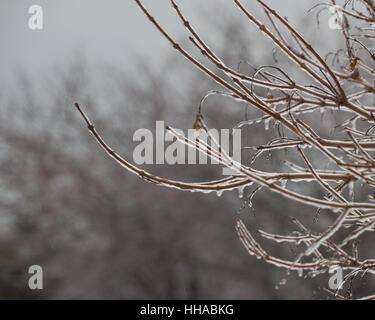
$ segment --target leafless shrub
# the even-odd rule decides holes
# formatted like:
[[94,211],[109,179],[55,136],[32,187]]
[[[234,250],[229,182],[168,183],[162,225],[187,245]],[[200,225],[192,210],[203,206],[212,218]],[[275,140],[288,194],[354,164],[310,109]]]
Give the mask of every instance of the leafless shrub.
[[[225,95],[259,110],[264,114],[261,118],[244,122],[238,126],[263,122],[267,128],[272,120],[279,129],[279,135],[267,144],[250,148],[258,151],[254,158],[265,152],[287,150],[294,155],[294,162],[287,161],[272,172],[260,171],[232,159],[209,132],[200,105],[194,126],[199,131],[195,141],[189,139],[170,127],[166,129],[183,143],[202,152],[227,167],[235,170],[237,174],[219,180],[201,183],[188,183],[166,179],[141,170],[120,156],[107,145],[78,104],[76,106],[94,137],[105,151],[125,168],[143,179],[160,185],[183,190],[204,192],[232,190],[255,184],[298,202],[320,209],[327,209],[338,218],[322,233],[314,233],[293,217],[297,230],[293,235],[277,235],[260,231],[261,236],[279,243],[303,243],[307,248],[293,260],[284,260],[267,253],[250,233],[241,220],[237,220],[236,227],[240,239],[249,253],[273,265],[313,276],[339,268],[348,272],[343,281],[348,281],[359,274],[375,274],[375,259],[360,257],[357,242],[363,234],[375,231],[375,198],[373,194],[375,167],[374,151],[375,139],[373,132],[375,120],[375,108],[371,106],[375,94],[374,79],[375,70],[373,66],[375,57],[369,42],[374,38],[375,6],[372,0],[346,1],[343,7],[337,6],[334,0],[329,4],[318,5],[316,9],[329,9],[336,17],[336,23],[344,40],[344,48],[333,55],[337,63],[331,65],[323,58],[287,20],[261,0],[256,1],[264,10],[269,26],[257,19],[240,1],[234,0],[235,5],[244,16],[278,47],[309,79],[307,85],[298,82],[291,73],[282,66],[262,66],[251,76],[240,72],[225,64],[209,47],[185,17],[175,1],[171,0],[172,7],[190,34],[190,40],[206,61],[200,62],[169,35],[139,0],[134,0],[155,27],[172,46],[195,66],[223,88],[225,92],[214,91],[209,93]],[[305,193],[299,189],[288,187],[287,182],[303,184],[312,181],[321,187],[326,196],[319,198]],[[327,139],[327,128],[322,128],[316,118],[320,111],[322,115],[329,112],[341,119]],[[199,132],[206,132],[210,139],[211,147],[200,139]],[[334,295],[338,298],[346,298],[337,289]],[[336,240],[338,234],[346,234],[342,239]],[[374,295],[362,299],[375,299]],[[281,168],[285,164],[290,171]],[[303,166],[296,164],[302,160]],[[250,202],[253,193],[248,196]]]

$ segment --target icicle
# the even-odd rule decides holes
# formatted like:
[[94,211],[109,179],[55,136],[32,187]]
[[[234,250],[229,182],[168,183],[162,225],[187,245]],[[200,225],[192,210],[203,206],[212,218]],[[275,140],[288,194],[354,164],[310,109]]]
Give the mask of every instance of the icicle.
[[241,198],[243,198],[245,186],[242,186],[238,188],[238,192],[239,198],[243,199]]
[[217,190],[216,193],[218,197],[222,197],[221,196],[223,192],[223,190]]
[[349,198],[351,202],[354,202],[354,182],[350,182],[348,186],[349,188]]
[[265,131],[266,129],[268,131],[270,127],[270,124],[271,118],[268,118],[264,120]]
[[281,184],[282,188],[286,188],[286,187],[288,180],[287,179],[283,179],[282,181],[281,179]]

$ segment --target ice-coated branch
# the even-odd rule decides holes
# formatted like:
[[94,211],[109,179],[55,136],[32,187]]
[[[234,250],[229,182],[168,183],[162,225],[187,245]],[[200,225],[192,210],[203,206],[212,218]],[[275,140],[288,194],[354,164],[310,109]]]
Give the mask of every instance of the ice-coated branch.
[[[236,222],[237,233],[248,253],[278,267],[314,275],[339,267],[349,272],[345,277],[344,281],[359,273],[375,274],[375,259],[359,257],[357,242],[363,234],[375,231],[375,134],[375,109],[372,104],[375,96],[375,55],[370,43],[375,37],[375,6],[373,0],[356,0],[363,4],[363,13],[344,4],[341,8],[335,1],[317,5],[313,9],[327,10],[345,20],[337,31],[342,40],[342,51],[328,55],[335,58],[332,65],[283,17],[263,0],[254,1],[265,11],[265,22],[259,19],[239,0],[233,0],[233,6],[296,66],[292,71],[285,66],[271,65],[258,67],[251,76],[227,64],[214,49],[207,45],[207,34],[201,35],[191,24],[177,0],[170,0],[173,11],[189,35],[191,48],[183,48],[153,16],[141,0],[133,0],[162,36],[179,53],[220,87],[207,93],[201,101],[194,126],[206,134],[211,144],[202,140],[198,133],[196,139],[190,139],[171,127],[166,128],[177,140],[236,172],[233,176],[206,182],[189,183],[162,178],[135,166],[119,155],[103,140],[79,105],[75,105],[91,133],[105,152],[126,169],[143,179],[156,184],[185,191],[210,192],[220,192],[244,188],[255,183],[259,188],[264,188],[297,202],[321,209],[328,208],[336,219],[321,232],[314,232],[293,219],[299,230],[296,235],[271,234],[260,230],[261,237],[279,244],[288,243],[302,244],[306,246],[304,253],[293,261],[277,258],[266,252],[240,220]],[[263,113],[261,117],[240,122],[236,128],[262,123],[267,131],[272,121],[281,128],[279,135],[262,145],[244,146],[242,150],[256,150],[255,154],[249,163],[240,163],[230,157],[210,132],[204,120],[202,103],[213,93],[243,103]],[[281,163],[270,172],[254,169],[253,163],[265,152],[277,152],[287,150],[294,155],[294,160]],[[293,190],[286,185],[287,180],[297,183],[315,182],[327,195],[321,198]],[[316,117],[317,113],[324,115],[328,111],[342,119],[328,139]],[[308,83],[298,83],[295,69],[309,78]],[[192,50],[198,50],[202,59],[194,58]],[[348,253],[348,245],[355,243],[353,253]],[[296,159],[303,160],[303,167],[295,163]],[[290,172],[280,169],[284,163]],[[344,298],[336,291],[336,298]],[[304,148],[309,148],[310,153],[304,152]],[[324,170],[318,163],[325,163]],[[373,295],[362,299],[374,299]],[[247,197],[253,198],[254,192]],[[335,240],[342,234],[341,240]],[[356,199],[356,194],[362,197]],[[368,195],[365,201],[363,195]]]

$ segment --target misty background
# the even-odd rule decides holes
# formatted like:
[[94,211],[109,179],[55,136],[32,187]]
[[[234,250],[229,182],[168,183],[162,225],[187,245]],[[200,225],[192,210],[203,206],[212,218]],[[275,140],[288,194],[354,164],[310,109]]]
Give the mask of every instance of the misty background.
[[[295,230],[289,216],[294,216],[319,230],[328,224],[332,217],[323,214],[315,221],[315,210],[295,203],[263,190],[254,197],[251,208],[235,192],[226,192],[222,196],[176,191],[150,184],[127,172],[108,157],[93,140],[73,106],[73,102],[79,102],[102,135],[117,152],[132,162],[133,134],[139,128],[155,129],[155,121],[162,120],[176,128],[187,129],[192,127],[199,102],[206,92],[219,87],[196,70],[167,43],[141,12],[133,0],[87,0],[47,1],[1,0],[0,5],[0,105],[0,298],[61,299],[241,299],[331,298],[327,291],[328,275],[309,280],[266,264],[249,256],[237,237],[234,226],[237,217],[244,219],[251,230],[286,233]],[[241,14],[231,1],[217,0],[177,1],[185,15],[214,50],[231,66],[237,66],[239,61],[247,61],[242,71],[253,72],[252,68],[275,63],[272,52],[273,46]],[[322,14],[320,28],[316,27],[315,14],[306,12],[319,1],[307,0],[271,1],[267,2],[285,16],[322,52],[327,53],[340,41],[336,32],[325,27],[328,15]],[[214,97],[206,101],[204,115],[211,128],[232,128],[246,117],[257,117],[260,113],[230,100]],[[187,34],[167,0],[144,0],[145,4],[160,23],[182,44],[199,57],[187,39]],[[188,181],[205,181],[220,176],[220,166],[155,166],[143,167],[160,176]],[[274,133],[260,128],[244,128],[242,136],[245,144],[254,145],[265,143]],[[34,32],[28,28],[28,7],[33,4],[42,6],[44,14],[44,30]],[[44,273],[44,290],[32,291],[27,287],[29,265],[42,265]],[[266,242],[263,246],[276,255],[292,258],[298,249],[293,247],[277,248]],[[268,169],[283,160],[284,154],[271,154],[255,164]],[[353,287],[364,295],[375,286],[365,278]],[[258,16],[263,15],[254,1],[242,1]],[[243,153],[244,162],[248,162],[252,155]],[[283,61],[281,52],[276,56]]]

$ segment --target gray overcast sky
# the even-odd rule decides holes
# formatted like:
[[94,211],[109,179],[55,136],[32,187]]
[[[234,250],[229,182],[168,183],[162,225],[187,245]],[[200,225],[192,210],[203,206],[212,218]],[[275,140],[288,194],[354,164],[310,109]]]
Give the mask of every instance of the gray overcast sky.
[[[46,71],[51,66],[71,60],[76,55],[82,53],[91,61],[98,61],[109,62],[126,67],[132,64],[131,58],[134,54],[153,55],[152,63],[162,60],[162,56],[171,51],[167,43],[151,25],[138,8],[133,0],[0,0],[0,39],[1,43],[0,58],[0,84],[5,85],[12,83],[13,72],[19,68],[33,74]],[[220,8],[220,14],[237,16],[238,12],[231,0],[179,0],[178,2],[191,22],[202,26],[202,15],[199,8],[203,7],[208,8],[213,15],[217,15]],[[179,35],[183,30],[176,18],[169,0],[143,0],[158,20],[174,34]],[[280,11],[282,15],[287,15],[297,23],[310,7],[319,1],[313,0],[267,0],[269,4]],[[33,4],[41,5],[44,11],[44,31],[31,31],[28,27],[28,7]],[[244,4],[250,9],[254,11],[257,5],[254,0],[243,0]]]

